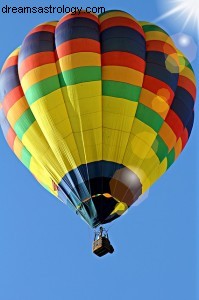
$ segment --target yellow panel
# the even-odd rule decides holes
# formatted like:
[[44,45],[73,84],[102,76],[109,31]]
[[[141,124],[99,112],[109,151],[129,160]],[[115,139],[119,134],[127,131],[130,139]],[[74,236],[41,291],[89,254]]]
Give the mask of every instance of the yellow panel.
[[103,67],[102,68],[102,80],[111,80],[116,81],[123,82],[141,87],[143,82],[144,74],[136,70],[131,69],[131,68],[119,66],[105,66]]
[[135,166],[139,165],[145,158],[151,147],[152,146],[147,145],[146,142],[135,136],[131,134],[129,138],[129,141],[127,146],[126,153],[124,157],[123,161],[126,166],[130,163],[131,163]]
[[9,110],[7,116],[7,118],[9,122],[12,127],[13,129],[17,121],[21,116],[29,107],[29,106],[25,97],[21,97]]
[[52,178],[57,180],[58,183],[67,171],[67,166],[66,162],[59,152],[56,152],[56,159],[54,154],[45,139],[36,122],[34,122],[29,128],[23,136],[22,141],[23,144],[32,155],[34,158],[40,162],[40,164],[44,166],[50,170],[50,174],[52,174]]
[[127,141],[128,143],[129,133],[115,130],[107,128],[103,128],[103,160],[107,160],[116,162],[121,163],[123,158],[126,147]]
[[104,14],[100,16],[99,15],[99,19],[100,23],[101,23],[107,19],[114,17],[123,17],[133,20],[137,22],[131,15],[122,11],[111,11],[113,12],[109,12]]
[[47,78],[57,75],[56,63],[51,63],[50,64],[46,64],[30,70],[30,71],[25,74],[21,80],[21,84],[23,88],[24,93],[26,93],[26,92],[30,87],[31,86]]
[[147,31],[149,32],[145,32],[146,41],[155,40],[161,41],[165,42],[170,45],[174,48],[175,48],[174,42],[173,41],[166,33],[158,31]]
[[150,173],[148,176],[147,180],[150,182],[150,186],[152,186],[153,183],[157,181],[159,177],[158,166],[155,166],[153,171],[151,172]]
[[101,96],[95,96],[97,97],[93,97],[81,99],[77,99],[71,100],[73,99],[68,100],[67,104],[67,108],[68,114],[70,117],[71,118],[77,116],[75,117],[82,115],[91,114],[95,112],[98,112],[102,110],[102,105]]
[[[102,132],[101,128],[97,128],[95,129],[89,130],[82,132],[78,133],[74,133],[74,136],[78,137],[78,141],[76,142],[81,141],[82,137],[85,145],[85,146],[89,146],[92,145],[97,146],[97,144],[102,144]],[[79,150],[79,147],[78,148]]]
[[[70,167],[68,167],[68,171],[69,171],[81,165],[80,156],[80,149],[77,149],[77,147],[76,143],[74,139],[74,135],[72,133],[71,135],[65,138],[64,137],[65,147],[62,151],[67,159],[69,163]],[[70,145],[70,150],[68,146],[68,145]]]
[[[36,101],[32,104],[31,103],[31,107],[32,111],[34,108],[36,111],[37,107],[37,103],[40,103],[40,107],[42,104],[43,106],[47,111],[51,111],[51,110],[56,108],[58,106],[63,103],[63,100],[62,91],[63,90],[59,89],[52,92]],[[56,102],[55,100],[56,98]]]
[[151,186],[150,180],[148,179],[149,180],[145,180],[142,184],[142,194],[144,194]]
[[62,124],[61,128],[59,125],[59,134],[62,138],[63,137],[71,133],[72,131],[65,104],[64,103],[62,94],[61,89],[59,89],[43,97],[36,101],[31,105],[31,109],[42,131],[43,131],[49,142],[49,138],[48,133],[51,133],[55,138],[55,134],[57,134],[57,129],[56,125],[61,123]]
[[142,189],[143,193],[154,183],[166,172],[167,168],[167,160],[166,158],[160,163],[162,164],[157,164],[156,168],[155,166],[154,168],[147,178],[145,180],[143,183]]
[[24,146],[23,145],[20,140],[19,140],[17,136],[16,137],[14,141],[13,150],[17,157],[21,160],[22,151]]
[[116,130],[127,131],[125,132],[130,132],[132,127],[133,121],[133,117],[127,116],[121,114],[121,115],[109,112],[104,111],[103,114],[103,127],[107,128],[111,128]]
[[32,158],[30,164],[30,172],[35,175],[35,177],[41,180],[43,176],[43,179],[45,179],[41,181],[44,183],[44,180],[45,182],[47,175],[49,178],[49,175],[44,168],[40,165],[38,163],[36,160],[37,159]]
[[119,98],[108,96],[104,96],[102,97],[103,105],[103,112],[106,111],[106,112],[115,113],[121,114],[121,109],[125,116],[129,116],[132,117],[132,121],[134,117],[137,109],[138,103],[136,102],[131,101],[127,101],[121,98]]
[[57,69],[59,73],[69,70],[79,67],[88,66],[101,66],[101,55],[97,53],[85,52],[77,52],[79,53],[74,53],[70,55],[67,55],[59,59],[56,64],[57,64]]
[[102,160],[102,131],[101,126],[100,128],[86,131],[77,133],[74,133],[74,135],[79,153],[81,161],[82,164],[88,162]]
[[161,163],[159,166],[158,173],[159,171],[159,177],[161,177],[167,170],[167,158],[165,158]]
[[168,89],[163,88],[158,91],[158,94],[155,94],[143,88],[141,93],[139,102],[150,108],[154,111],[158,113],[164,120],[166,116],[170,107],[169,106],[167,102],[170,98],[171,97],[170,93]]
[[72,104],[75,99],[81,100],[79,99],[90,98],[94,96],[101,96],[102,85],[101,80],[99,81],[94,81],[86,82],[68,86],[63,87],[62,90],[64,93],[64,95],[68,95],[68,99]]
[[196,85],[196,81],[194,73],[189,68],[184,66],[180,66],[180,74],[181,76],[185,76],[186,77],[194,83],[194,85]]
[[[150,174],[151,170],[158,164],[159,164],[159,160],[154,151],[147,145],[143,141],[136,137],[132,138],[131,136],[132,139],[128,145],[127,148],[124,159],[123,160],[123,164],[128,167],[135,168],[139,169],[142,173],[144,173],[146,177]],[[131,144],[131,149],[130,147]]]
[[102,115],[101,111],[99,112],[95,112],[91,114],[87,114],[73,117],[71,118],[71,122],[73,125],[73,132],[79,132],[88,130],[98,128],[102,128]]
[[22,138],[22,142],[26,147],[29,152],[35,157],[34,152],[39,153],[39,155],[41,155],[45,153],[49,148],[49,146],[46,140],[39,127],[38,126],[37,122],[35,121],[28,129],[25,133]]
[[69,86],[62,88],[62,91],[64,96],[65,102],[70,119],[71,126],[74,133],[74,138],[76,143],[80,158],[81,164],[98,160],[102,160],[102,109],[101,90],[102,84],[101,86],[101,81],[86,82]]
[[132,130],[132,134],[136,136],[151,147],[157,135],[157,134],[151,127],[139,120],[140,119],[135,118],[133,124]]

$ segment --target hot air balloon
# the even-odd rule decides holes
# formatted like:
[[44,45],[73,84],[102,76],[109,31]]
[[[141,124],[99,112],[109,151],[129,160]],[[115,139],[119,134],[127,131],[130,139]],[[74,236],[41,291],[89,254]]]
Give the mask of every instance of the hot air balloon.
[[[113,221],[124,213],[171,166],[185,147],[192,129],[194,117],[194,103],[196,96],[196,86],[193,70],[187,58],[177,49],[169,35],[154,23],[136,21],[129,13],[121,11],[108,11],[98,16],[84,11],[79,15],[66,15],[60,21],[43,23],[34,28],[25,38],[21,46],[10,55],[2,68],[0,80],[1,110],[1,126],[7,142],[12,150],[38,181],[45,188],[64,203],[68,203],[74,211],[93,228]],[[101,227],[99,237],[105,241],[99,247],[108,249],[107,252],[113,252],[107,244],[108,238]]]

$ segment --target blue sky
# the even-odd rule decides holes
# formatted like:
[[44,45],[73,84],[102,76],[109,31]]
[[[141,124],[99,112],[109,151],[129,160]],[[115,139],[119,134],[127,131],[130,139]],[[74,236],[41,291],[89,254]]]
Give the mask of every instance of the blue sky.
[[[197,219],[198,177],[198,160],[197,156],[198,146],[198,105],[197,103],[195,125],[189,143],[180,157],[162,178],[151,188],[147,199],[137,207],[131,208],[127,214],[113,223],[110,232],[112,242],[116,249],[115,253],[100,259],[92,255],[91,248],[94,233],[73,212],[39,186],[35,180],[11,152],[0,131],[0,288],[0,300],[48,300],[81,299],[89,300],[94,298],[98,300],[102,298],[106,299],[167,300],[197,300],[197,285],[199,265],[197,265],[198,227],[199,223]],[[64,4],[68,6],[103,6],[107,9],[121,9],[130,13],[140,20],[152,21],[158,18],[166,9],[160,0],[118,1],[107,0],[95,1],[69,1],[53,0],[49,2],[40,0],[1,0],[1,7],[5,5],[36,5],[53,4],[57,6]],[[0,12],[0,34],[1,38],[0,49],[0,65],[1,67],[8,54],[18,46],[30,29],[43,21],[60,19],[63,14],[45,15],[5,15]],[[176,35],[181,31],[184,21],[182,17],[178,22],[175,16],[158,22],[169,34]],[[183,32],[190,35],[197,42],[198,38],[197,31],[187,28]],[[193,66],[198,78],[198,59],[194,59]],[[193,50],[193,43],[188,50]]]

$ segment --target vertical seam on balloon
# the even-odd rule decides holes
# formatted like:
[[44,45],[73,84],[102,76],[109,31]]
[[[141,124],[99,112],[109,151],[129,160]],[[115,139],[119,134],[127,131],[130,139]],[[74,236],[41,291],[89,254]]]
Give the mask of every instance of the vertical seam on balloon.
[[[129,133],[129,136],[126,146],[126,149],[130,138],[130,136],[132,128]],[[113,193],[113,195],[116,188],[118,181],[115,181],[115,184]],[[123,131],[121,129],[120,133],[121,131],[119,139],[121,141]],[[125,106],[123,109],[123,120],[122,124],[123,122],[122,126],[124,123],[124,116]],[[118,149],[116,151],[117,155],[115,156],[118,157],[119,155],[119,146]],[[114,174],[117,169],[117,167],[115,164],[115,167]],[[124,154],[125,154],[126,150],[125,148]],[[143,82],[144,80],[144,75],[143,77]],[[103,79],[102,81],[102,86],[103,84]],[[103,129],[105,127],[102,127],[102,131]],[[102,222],[103,224],[104,219]],[[124,198],[123,196],[122,200]],[[137,106],[138,108],[138,103]],[[136,110],[135,113],[136,115]],[[121,163],[120,166],[122,163],[121,161]],[[128,191],[125,193],[126,194]],[[119,142],[118,144],[120,144]],[[122,156],[124,157],[124,155]],[[144,34],[144,31],[143,32]],[[145,66],[146,68],[146,65]],[[139,103],[139,100],[138,101]]]
[[[22,149],[26,150],[29,154],[31,158],[31,159],[35,160],[35,161],[38,165],[39,166],[43,169],[45,173],[49,175],[49,173],[48,171],[43,164],[40,163],[37,158],[35,158],[32,154],[26,147],[23,143],[21,139],[20,139],[12,126],[6,116],[2,107],[2,113],[4,117],[4,121],[8,124],[9,128],[12,129],[15,134],[15,142],[17,139],[22,146]],[[33,176],[35,176],[34,174],[27,165],[23,162],[23,157],[21,156],[20,158],[15,152],[13,147],[12,151],[15,155],[29,171]],[[52,193],[51,189],[49,187],[50,192]],[[6,140],[6,136],[4,134],[4,136]],[[18,72],[16,75],[18,76]],[[25,98],[26,100],[27,102],[27,99]],[[25,97],[25,95],[23,96]],[[22,153],[21,154],[22,156]]]
[[[61,86],[61,84],[57,67],[56,63],[58,63],[60,66],[59,61],[59,59],[56,62],[56,55],[58,59],[59,58],[58,55],[56,47],[56,38],[55,40],[56,34],[56,30],[59,23],[60,22],[58,22],[55,28],[54,35],[54,42],[55,48],[54,52],[55,66],[57,73],[57,78],[59,83],[60,91],[62,95],[63,102],[65,106],[66,111],[66,115],[68,118],[73,135],[75,144],[78,152],[79,155],[79,153],[75,138],[71,124],[71,122],[70,117],[68,113],[66,104],[66,100],[63,93]],[[75,189],[75,191],[74,191],[76,195],[80,202],[80,196],[76,188],[66,183],[65,183],[71,190],[71,191]],[[76,206],[73,201],[69,195],[66,196],[71,200],[72,206],[73,204],[76,210]],[[71,176],[69,171],[67,174],[70,178],[72,182]],[[70,155],[72,159],[74,159],[73,158],[70,151]],[[67,160],[69,161],[70,165],[71,163],[67,156]],[[63,140],[62,138],[62,142],[65,144],[66,144]],[[78,164],[76,163],[75,163],[76,165]],[[69,147],[68,149],[70,150]],[[79,158],[80,160],[80,155]],[[60,68],[61,70],[61,67]],[[78,167],[77,168],[78,170]]]
[[[101,126],[102,143],[101,147],[102,147],[101,151],[102,155],[101,160],[101,174],[102,192],[104,192],[104,186],[103,181],[104,183],[103,170],[104,167],[103,160],[104,162],[103,157],[103,125],[103,74],[102,57],[102,48],[101,31],[101,24],[100,19],[98,14],[99,33],[100,47],[100,56],[101,72],[101,120],[102,128]],[[101,208],[100,206],[100,210],[101,212]]]
[[[144,84],[144,80],[146,75],[147,62],[147,58],[148,54],[146,50],[146,55],[145,60],[146,62],[144,75],[143,82]],[[144,160],[143,158],[141,164],[136,168],[140,169],[144,162]],[[158,131],[157,133],[156,131],[156,136],[153,141],[153,143],[156,139],[157,138],[159,131],[161,128]],[[134,121],[135,121],[136,113],[135,114],[135,115],[132,126],[131,132],[132,132]],[[151,149],[151,146],[145,156],[145,158],[146,158],[148,154]],[[140,181],[143,187],[143,183],[147,180],[144,180],[144,181],[140,179]],[[169,108],[166,115],[164,120],[165,120],[168,113],[170,109],[171,108]],[[160,164],[160,160],[159,163],[157,167],[155,169],[156,171],[157,169]],[[137,109],[138,109],[139,104],[139,100],[138,102]],[[149,177],[145,175],[146,179]],[[140,24],[142,27],[141,21]],[[148,23],[146,24],[150,24],[152,23]],[[140,95],[141,97],[141,92]],[[162,125],[164,122],[163,120],[163,122]],[[145,35],[145,32],[144,33]],[[177,86],[176,87],[177,89]],[[140,101],[140,98],[139,99]],[[136,111],[137,113],[137,110]]]
[[[49,148],[55,159],[56,162],[57,160],[57,164],[60,165],[59,160],[58,162],[57,156],[49,142],[46,135],[45,134],[42,130],[38,123],[36,117],[35,119],[38,125],[39,130],[41,131],[43,136],[45,140],[49,146]],[[46,164],[47,163],[43,164],[44,168],[46,169],[50,176],[51,180],[54,180],[55,183],[56,181],[53,174]],[[29,107],[31,111],[32,111],[31,107],[29,104]],[[61,199],[60,200],[63,202]],[[32,112],[33,113],[34,116],[34,113]],[[54,41],[53,42],[54,44]],[[44,154],[43,155],[44,157]]]
[[[169,151],[168,152],[164,159],[163,160],[155,169],[154,171],[154,169],[148,174],[150,175],[157,171],[158,167],[160,167],[160,166],[165,159],[168,159],[169,154],[174,150],[175,152],[175,147],[179,141],[182,137],[184,133],[185,129],[186,131],[187,126],[189,123],[192,117],[192,114],[194,110],[194,107],[193,110],[190,114],[189,118],[188,118],[185,126],[183,126],[183,129],[180,136],[173,145],[172,149]],[[178,61],[179,59],[179,55],[178,50],[177,48],[176,52],[178,56]],[[180,69],[179,71],[179,76],[178,81],[179,83],[180,73]],[[179,87],[177,83],[176,92],[178,88]],[[174,102],[175,100],[175,94],[173,100]],[[182,148],[180,153],[184,150]],[[143,183],[147,182],[146,181],[145,179]],[[163,121],[165,121],[167,116],[165,116],[165,120]],[[180,66],[180,61],[179,63],[179,68]],[[175,158],[174,162],[176,160]],[[169,168],[171,167],[170,165]],[[168,113],[167,114],[168,116]],[[188,143],[188,140],[187,141]],[[167,169],[168,171],[168,168]]]
[[[86,163],[85,163],[87,174],[88,179],[89,191],[88,191],[91,196],[91,189],[89,179],[89,173],[87,163],[87,159],[85,149],[84,143],[83,130],[80,113],[80,110],[78,109],[79,124],[81,128],[82,144],[82,145],[84,149],[84,155]],[[69,114],[68,113],[68,117],[71,127],[71,128],[73,135],[76,146],[78,153],[79,153],[78,147],[77,146],[77,142],[74,133],[72,124],[70,118]],[[84,182],[85,180],[83,174],[81,174],[81,169],[77,166],[76,170],[81,177]],[[64,101],[65,106],[67,112],[67,108],[65,98],[63,94],[62,92],[62,94]],[[80,159],[80,155],[79,154],[79,159],[82,166],[82,163]],[[68,95],[69,99],[70,99],[69,93]],[[87,187],[85,184],[85,188],[87,189]],[[79,195],[79,199],[81,203],[80,197]],[[77,188],[76,191],[78,194]],[[57,62],[59,63],[59,59]],[[69,172],[68,175],[70,176]],[[55,31],[56,33],[56,28]],[[56,47],[55,50],[56,52]],[[58,57],[58,52],[57,55]],[[61,70],[61,65],[60,68]],[[77,103],[78,105],[78,100]],[[79,109],[79,104],[78,107]],[[56,41],[55,42],[56,44]],[[65,83],[65,80],[64,81]],[[67,85],[66,86],[67,88]]]
[[[17,134],[15,130],[11,125],[9,121],[5,115],[6,120],[8,123],[10,127],[15,133],[18,140],[19,138],[20,143],[23,145],[24,149],[26,149],[27,152],[30,153],[31,157],[34,158],[34,159],[38,164],[39,165],[48,173],[49,173],[43,164],[40,163],[37,158],[35,158],[32,154],[26,147],[23,143],[22,141]],[[18,60],[20,51],[17,56],[17,62],[16,67],[17,65],[17,71],[15,75],[17,76],[19,80],[20,86],[22,90],[23,91],[20,81],[18,70]],[[28,107],[31,111],[31,109],[25,96],[25,94],[24,97],[25,98],[28,105]],[[31,172],[30,173],[34,175],[30,170],[29,168],[27,169]],[[38,122],[36,120],[36,118],[34,122]],[[20,159],[22,163],[23,163],[21,159]],[[24,94],[24,92],[22,93]]]
[[[142,187],[143,185],[147,180],[152,173],[156,172],[159,167],[161,163],[158,157],[159,164],[158,162],[158,165],[146,176],[145,174],[145,178],[143,182],[142,183]],[[171,104],[167,112],[167,115],[166,113],[164,120],[163,118],[163,122],[159,130],[158,131],[157,133],[156,131],[156,137],[155,137],[153,142],[155,141],[158,135],[160,130],[162,127],[163,123],[164,123],[167,116],[170,110]],[[141,164],[140,164],[138,168],[140,169],[144,162],[144,159],[143,159]],[[176,88],[174,92],[174,96],[172,100],[173,103],[173,101],[175,96],[175,92],[177,88],[178,85],[176,85]],[[147,154],[148,154],[151,148],[149,148],[149,150],[146,154],[145,157],[146,159]],[[177,49],[175,47],[176,51],[176,55],[177,53]],[[146,54],[146,59],[147,57],[147,52]],[[146,65],[147,67],[147,62]],[[148,24],[150,24],[149,22]]]
[[[141,92],[140,90],[139,100],[138,98],[136,110],[134,116],[133,123],[132,121],[131,129],[129,133],[128,142],[127,140],[125,151],[124,149],[123,159],[121,163],[123,164],[123,162],[126,152],[128,145],[130,141],[131,134],[133,127],[133,126],[135,119],[136,114],[139,104],[139,103]],[[146,64],[147,66],[146,61],[146,41],[145,44],[145,69],[146,71]],[[144,75],[143,78],[142,83],[141,90],[144,82]],[[114,191],[115,190],[117,185],[118,181],[116,181],[115,187]],[[122,199],[121,198],[121,202],[125,196],[127,192],[126,190],[126,192]],[[143,33],[145,37],[145,33],[143,29]],[[145,71],[144,72],[143,74],[145,74]],[[142,27],[141,24],[140,27]],[[138,23],[139,25],[139,22]],[[141,180],[140,181],[141,183]]]

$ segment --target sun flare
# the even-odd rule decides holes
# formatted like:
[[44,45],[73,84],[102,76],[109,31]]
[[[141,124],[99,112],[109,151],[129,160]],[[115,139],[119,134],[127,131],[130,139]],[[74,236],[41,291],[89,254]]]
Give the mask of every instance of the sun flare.
[[182,30],[184,30],[188,26],[192,28],[192,30],[197,30],[198,36],[199,34],[199,0],[170,0],[166,1],[166,3],[169,7],[169,8],[166,13],[165,13],[158,18],[156,20],[157,22],[175,15],[176,19],[180,18],[183,22]]

